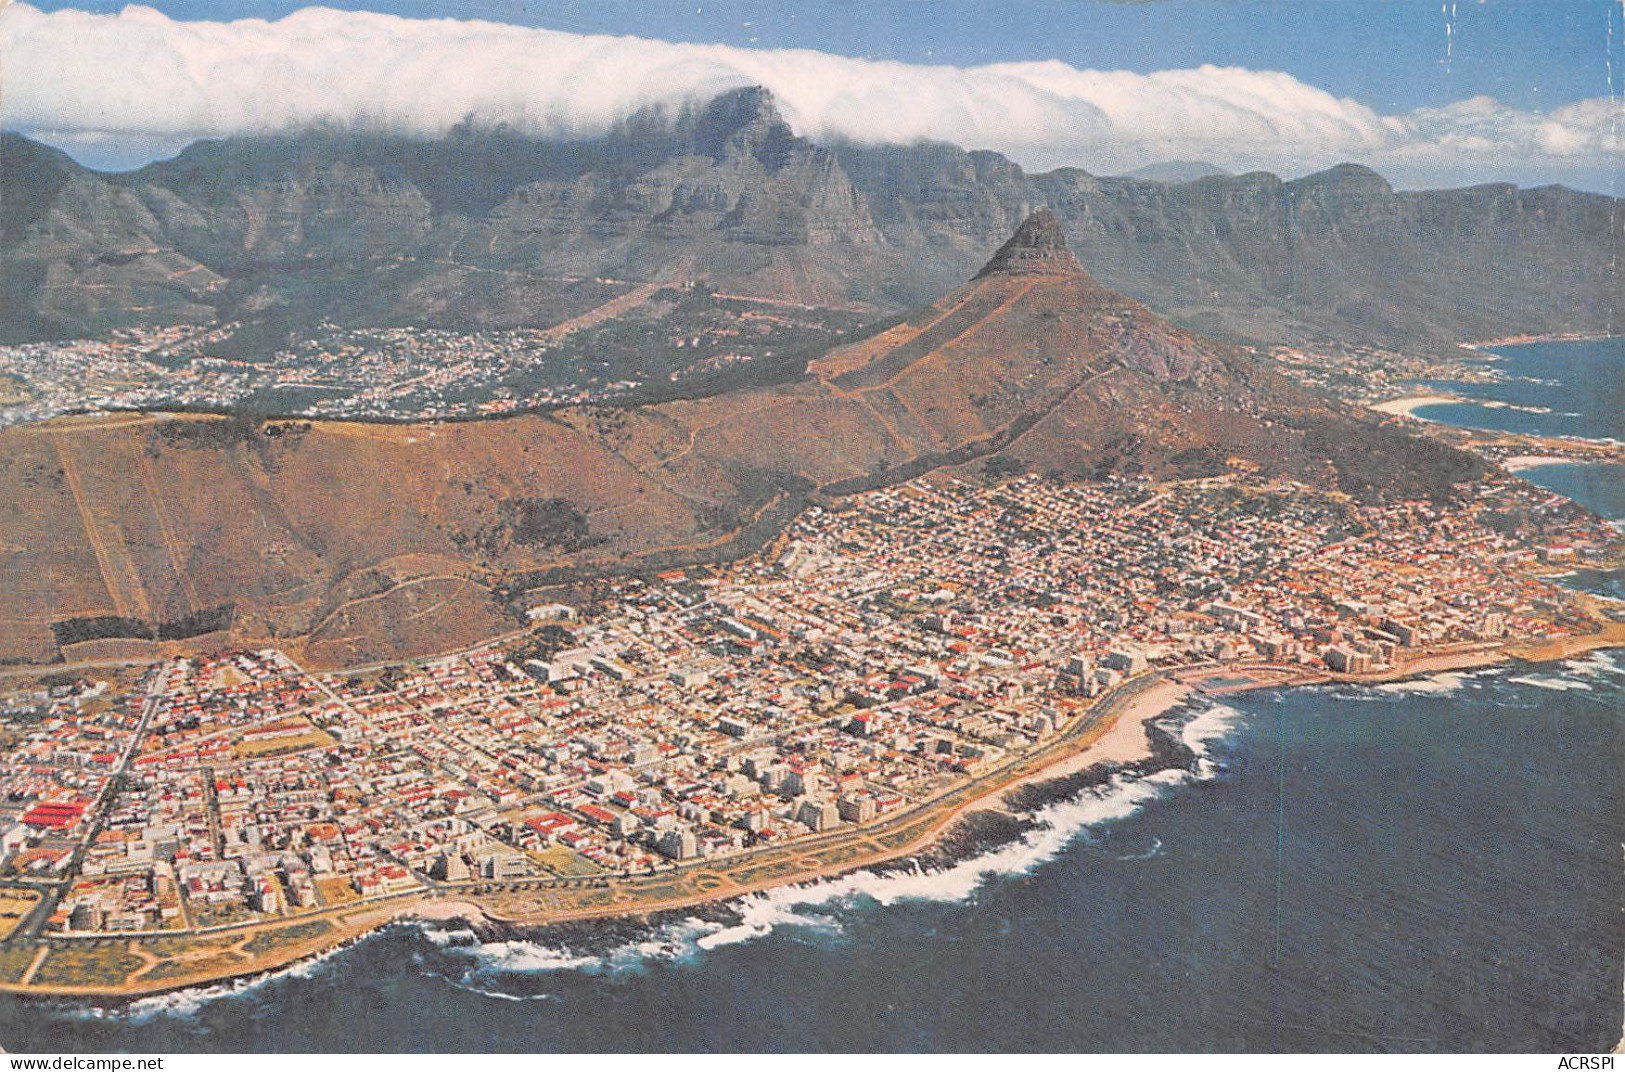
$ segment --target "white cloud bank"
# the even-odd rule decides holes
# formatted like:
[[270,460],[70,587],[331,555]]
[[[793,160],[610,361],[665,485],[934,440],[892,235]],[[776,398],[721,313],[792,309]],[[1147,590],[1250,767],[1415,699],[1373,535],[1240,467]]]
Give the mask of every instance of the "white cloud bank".
[[436,136],[465,117],[557,135],[592,135],[648,103],[699,100],[740,85],[767,85],[796,131],[813,138],[905,143],[924,138],[1002,151],[1032,169],[1071,163],[1101,174],[1169,158],[1203,159],[1236,170],[1266,168],[1292,174],[1346,160],[1362,161],[1409,184],[1505,178],[1529,181],[1575,180],[1597,189],[1615,185],[1625,150],[1622,102],[1599,97],[1543,113],[1513,109],[1485,97],[1389,116],[1277,72],[1207,66],[1146,74],[1081,70],[1056,61],[961,68],[862,60],[805,50],[758,50],[576,34],[479,21],[412,19],[310,7],[276,21],[180,22],[138,5],[109,16],[66,10],[50,13],[16,2],[0,13],[0,109],[4,124],[72,148],[112,144],[176,147],[194,138],[275,131],[310,124],[358,124]]

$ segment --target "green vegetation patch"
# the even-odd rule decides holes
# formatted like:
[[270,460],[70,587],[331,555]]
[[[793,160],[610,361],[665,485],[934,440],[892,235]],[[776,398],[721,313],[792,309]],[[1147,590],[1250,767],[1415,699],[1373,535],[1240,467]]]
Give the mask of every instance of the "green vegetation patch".
[[279,929],[263,931],[243,945],[242,949],[247,953],[257,956],[279,948],[305,943],[332,930],[332,924],[327,919],[315,919]]
[[196,954],[206,951],[223,951],[235,943],[235,938],[211,940],[193,937],[156,937],[142,940],[139,944],[140,948],[156,957],[163,958]]
[[846,843],[823,850],[815,854],[816,858],[826,865],[836,865],[850,861],[860,857],[865,854],[865,848],[862,844]]
[[181,640],[231,628],[235,610],[235,604],[223,604],[174,619],[151,623],[135,618],[113,615],[90,616],[60,620],[50,624],[59,647],[102,639]]
[[229,954],[222,954],[211,957],[165,961],[155,966],[141,977],[141,981],[154,981],[199,976],[217,977],[221,975],[234,973],[243,969],[246,963],[242,958]]
[[153,433],[156,440],[166,446],[184,449],[202,449],[223,450],[240,444],[253,442],[257,438],[258,421],[248,416],[233,416],[222,419],[205,419],[199,420],[181,419],[168,421],[158,426]]
[[0,948],[0,982],[9,983],[18,983],[38,952],[34,946],[8,946]]
[[569,878],[590,877],[602,874],[602,869],[586,857],[567,848],[556,846],[531,854],[544,867],[560,877]]
[[744,884],[781,877],[791,874],[801,869],[801,865],[796,859],[779,861],[745,869],[735,874],[736,881]]
[[12,375],[0,375],[0,405],[17,405],[30,401],[34,396],[34,391],[22,380]]
[[474,546],[489,554],[499,554],[514,546],[555,548],[570,554],[602,542],[601,538],[591,535],[587,518],[571,501],[561,497],[518,497],[501,501],[499,520],[481,529],[472,539]]
[[689,895],[694,891],[672,883],[666,883],[658,885],[637,888],[631,891],[637,899],[648,900],[666,900]]
[[55,946],[32,978],[34,984],[49,986],[117,986],[146,962],[128,950],[124,943],[108,945],[78,942]]
[[562,903],[569,909],[591,908],[611,904],[613,897],[612,892],[607,889],[596,889],[579,893],[572,893],[561,899]]
[[875,838],[880,843],[888,848],[895,848],[916,840],[924,834],[930,825],[929,819]]

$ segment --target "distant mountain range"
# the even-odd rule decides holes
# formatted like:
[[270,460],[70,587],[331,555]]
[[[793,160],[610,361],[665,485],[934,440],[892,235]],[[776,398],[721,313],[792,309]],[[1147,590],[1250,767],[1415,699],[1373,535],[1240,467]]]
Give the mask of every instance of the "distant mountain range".
[[1182,160],[1172,160],[1149,164],[1125,173],[1124,177],[1164,183],[1182,183],[1215,176],[1232,176],[1231,172],[1207,162]]
[[133,324],[259,320],[289,330],[322,317],[349,324],[429,323],[445,326],[545,326],[578,313],[556,298],[566,279],[705,280],[728,291],[888,313],[933,300],[965,278],[1036,208],[1052,208],[1073,248],[1097,278],[1192,328],[1235,341],[1323,336],[1426,345],[1514,333],[1617,329],[1624,301],[1617,268],[1625,241],[1619,200],[1557,187],[1396,192],[1374,171],[1351,164],[1289,182],[1265,173],[1195,177],[1187,165],[1147,177],[1100,178],[1073,167],[1031,175],[1000,154],[939,144],[903,146],[816,145],[789,129],[765,89],[741,89],[683,113],[643,112],[594,141],[541,141],[501,129],[458,128],[439,141],[334,131],[197,143],[175,158],[126,174],[100,174],[19,135],[4,135],[0,158],[0,335],[10,340],[84,335]]

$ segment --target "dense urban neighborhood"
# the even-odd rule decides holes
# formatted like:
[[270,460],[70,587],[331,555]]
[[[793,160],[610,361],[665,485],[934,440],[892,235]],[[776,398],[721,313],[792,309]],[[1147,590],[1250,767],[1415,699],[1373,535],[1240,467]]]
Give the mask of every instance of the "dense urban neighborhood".
[[6,731],[0,834],[12,894],[42,896],[13,939],[133,932],[187,933],[323,913],[380,900],[527,880],[616,878],[733,857],[904,814],[1042,747],[1120,684],[1168,672],[1223,685],[1399,671],[1423,654],[1491,651],[1508,641],[1583,639],[1621,611],[1543,580],[1540,573],[1617,557],[1618,532],[1568,502],[1511,478],[1488,483],[1452,502],[1363,506],[1331,493],[1238,475],[1166,485],[1119,479],[1086,486],[1028,477],[986,484],[942,474],[807,511],[766,554],[733,567],[701,567],[609,582],[593,600],[532,605],[524,634],[454,656],[351,672],[310,673],[277,649],[190,655],[111,675],[62,674],[12,685],[0,703]]
[[568,280],[588,292],[589,309],[549,327],[466,329],[417,325],[354,328],[323,321],[284,339],[267,327],[233,321],[207,326],[128,327],[90,338],[0,345],[0,428],[86,410],[186,409],[251,412],[311,418],[417,420],[478,417],[665,393],[837,341],[860,322],[853,311],[726,294],[703,285],[633,285],[615,280]]

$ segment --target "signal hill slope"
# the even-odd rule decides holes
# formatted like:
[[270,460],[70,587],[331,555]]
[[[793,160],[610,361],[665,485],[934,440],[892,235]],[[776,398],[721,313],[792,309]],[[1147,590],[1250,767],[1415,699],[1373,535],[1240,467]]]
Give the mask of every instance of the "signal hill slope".
[[0,588],[11,597],[0,611],[0,659],[37,661],[151,652],[156,639],[213,630],[207,641],[275,642],[318,665],[349,665],[450,649],[517,627],[514,594],[544,582],[712,559],[756,547],[812,496],[833,497],[959,463],[971,474],[1030,468],[1067,477],[1208,475],[1239,465],[1315,481],[1365,498],[1437,496],[1481,471],[1474,460],[1292,387],[1253,357],[1182,330],[1092,279],[1073,258],[1054,215],[1035,212],[969,283],[879,332],[819,357],[795,381],[656,405],[581,408],[482,422],[406,425],[273,421],[154,414],[64,420],[0,431]]

